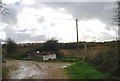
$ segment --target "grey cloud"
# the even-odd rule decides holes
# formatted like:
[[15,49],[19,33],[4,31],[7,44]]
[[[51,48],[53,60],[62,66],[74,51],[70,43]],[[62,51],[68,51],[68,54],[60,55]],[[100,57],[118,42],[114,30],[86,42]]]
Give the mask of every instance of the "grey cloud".
[[35,4],[29,5],[27,6],[30,7],[37,9],[41,9],[46,6],[40,2],[37,1]]
[[16,6],[12,4],[10,4],[6,6],[8,9],[7,11],[9,14],[2,15],[2,22],[8,24],[12,24],[10,25],[15,24],[17,23],[17,18],[16,18],[18,13],[15,8],[16,8]]
[[35,35],[33,36],[29,33],[15,33],[15,38],[17,42],[30,41],[45,41],[46,40],[46,36],[44,35]]
[[[77,18],[79,20],[87,20],[93,18],[99,19],[101,21],[106,24],[106,27],[104,27],[108,30],[112,30],[116,32],[118,32],[119,39],[120,39],[120,35],[119,33],[120,31],[115,29],[117,28],[116,27],[111,25],[115,25],[113,23],[114,16],[115,18],[115,12],[114,14],[115,8],[115,2],[62,2],[56,3],[58,2],[53,2],[49,3],[51,2],[45,2],[47,3],[42,3],[45,4],[50,7],[57,10],[60,8],[64,8],[66,11],[67,12],[72,15],[75,19]],[[104,35],[106,36],[102,38],[104,39],[108,39],[115,38],[109,35]]]
[[45,41],[46,40],[46,36],[44,35],[34,35],[36,36],[32,36],[30,37],[31,41]]
[[14,40],[15,38],[16,42],[21,42],[29,40],[29,39],[31,35],[32,34],[26,33],[15,33],[14,36]]
[[41,17],[38,19],[38,23],[42,23],[46,21],[44,18],[45,17]]
[[14,33],[17,32],[10,26],[12,25],[7,25],[3,30],[6,34],[6,36],[11,37],[15,38],[14,37]]
[[26,33],[24,32],[28,30],[23,31],[25,30],[21,31],[23,32],[19,31],[18,31],[13,28],[11,27],[13,26],[6,26],[4,29],[5,32],[7,37],[6,38],[8,38],[8,37],[14,39],[15,39],[16,42],[23,42],[28,40],[29,41],[45,41],[46,40],[46,36],[44,35],[31,35],[31,33]]
[[[17,30],[17,32],[24,33],[28,31],[34,32],[38,29],[32,28],[34,29],[25,29]],[[20,27],[15,27],[18,28]]]
[[1,17],[2,15],[2,22],[8,24],[12,25],[16,25],[17,23],[17,16],[21,11],[23,8],[27,6],[28,5],[24,5],[24,4],[20,6],[17,6],[17,5],[10,3],[12,4],[7,4],[6,7],[7,8],[9,9],[5,10],[9,13],[8,14],[0,15]]
[[48,6],[53,8],[54,9],[58,10],[60,8],[64,8],[68,13],[72,14],[74,18],[76,18],[80,20],[87,19],[87,20],[93,18],[97,18],[101,20],[103,22],[108,25],[111,25],[112,21],[113,13],[113,9],[114,7],[113,2],[58,2],[60,3],[56,2],[47,2],[42,4],[46,4]]
[[27,29],[22,29],[24,30],[19,30],[19,32],[23,32],[23,33],[27,31]]
[[[113,11],[112,9],[113,7],[111,2],[61,2],[57,3],[53,2],[48,3],[50,2],[42,3],[36,2],[35,5],[28,6],[31,7],[39,9],[43,7],[40,5],[44,4],[44,6],[48,6],[54,9],[58,10],[59,8],[63,8],[65,9],[67,13],[71,14],[74,18],[78,18],[79,20],[88,19],[94,18],[98,18],[103,22],[108,25],[110,25],[112,19],[111,18],[113,15]],[[12,4],[10,4],[6,6],[11,10],[9,10],[7,11],[11,14],[7,14],[3,16],[2,17],[2,22],[9,24],[11,24],[5,28],[4,31],[6,32],[6,36],[8,37],[12,37],[13,38],[18,42],[27,41],[25,40],[34,41],[41,41],[46,39],[46,36],[44,35],[39,35],[33,36],[29,33],[24,33],[29,30],[23,30],[19,31],[20,32],[22,33],[17,33],[18,31],[17,31],[13,28],[12,27],[11,25],[13,25],[17,23],[17,18],[16,18],[18,14],[20,11],[18,12],[14,10],[16,10],[16,6]],[[38,22],[41,23],[45,22],[45,19],[42,17],[38,19]],[[112,27],[107,26],[106,29],[110,30],[113,27],[111,26]],[[56,24],[52,23],[51,22],[50,26],[54,26]],[[105,35],[106,39],[109,38],[109,35]],[[22,9],[25,5],[24,5],[20,8]],[[30,30],[33,31],[35,30]]]
[[115,39],[116,36],[111,35],[105,32],[101,32],[101,36],[100,39],[103,40]]
[[[13,28],[13,24],[15,26],[17,23],[17,16],[21,11],[24,7],[26,7],[26,5],[21,5],[19,9],[17,6],[13,4],[9,4],[5,6],[9,9],[6,11],[10,14],[0,15],[1,18],[2,16],[2,23],[8,24],[3,30],[6,34],[6,38],[10,37],[11,38],[16,40],[16,42],[23,42],[28,40],[29,41],[45,41],[46,40],[46,36],[44,35],[30,35],[33,33],[25,33],[28,31],[33,32],[37,30],[35,29],[29,29],[31,30],[25,29],[21,30],[17,30]],[[40,22],[44,22],[45,21],[44,18],[41,17],[40,20]],[[31,6],[27,6],[28,7],[32,7],[32,4]],[[17,7],[18,8],[18,12],[17,9]],[[18,28],[20,27],[15,27]]]
[[47,26],[43,26],[43,28],[44,30],[48,28]]
[[55,26],[55,23],[51,22],[50,26],[53,27]]
[[74,2],[72,3],[58,3],[60,7],[61,7],[65,8],[68,12],[73,14],[75,18],[85,18],[83,17],[90,18],[95,16],[98,17],[102,16],[100,17],[105,16],[101,14],[110,13],[106,11],[103,10],[105,10],[104,7],[109,4],[113,5],[111,3],[107,2],[76,2],[78,3]]

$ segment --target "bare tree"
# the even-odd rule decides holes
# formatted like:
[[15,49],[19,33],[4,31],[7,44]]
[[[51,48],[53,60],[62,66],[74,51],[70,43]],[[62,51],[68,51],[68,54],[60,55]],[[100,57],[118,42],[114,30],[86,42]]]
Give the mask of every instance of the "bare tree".
[[4,2],[0,1],[0,14],[5,15],[6,14],[10,14],[6,11],[9,9],[5,6],[7,5],[2,3]]
[[114,24],[118,24],[117,25],[119,24],[120,26],[119,21],[120,23],[120,1],[116,1],[118,2],[115,2],[114,14],[113,19]]
[[113,24],[117,25],[118,27],[118,38],[116,39],[120,40],[120,1],[117,1],[115,4],[114,14],[113,19]]

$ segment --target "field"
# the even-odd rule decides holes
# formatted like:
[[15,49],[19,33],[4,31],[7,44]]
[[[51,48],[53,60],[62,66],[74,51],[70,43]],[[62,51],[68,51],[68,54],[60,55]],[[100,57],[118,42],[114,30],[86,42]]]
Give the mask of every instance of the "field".
[[[99,43],[86,43],[86,48],[84,47],[84,43],[81,43],[79,44],[80,46],[79,50],[77,50],[73,47],[74,48],[70,47],[73,46],[71,42],[70,45],[71,46],[66,46],[66,44],[59,44],[60,48],[59,49],[59,54],[63,56],[62,57],[55,60],[51,60],[45,61],[41,60],[38,58],[33,58],[30,60],[28,61],[33,61],[46,63],[53,63],[51,62],[58,63],[63,63],[65,62],[74,63],[74,64],[66,68],[65,67],[65,72],[66,72],[70,79],[111,79],[109,78],[115,79],[119,79],[118,73],[118,66],[119,68],[118,61],[119,57],[118,56],[118,49],[120,49],[116,46],[120,43],[114,41],[113,42]],[[5,59],[7,60],[9,58],[15,59],[20,61],[21,60],[26,61],[27,56],[27,52],[31,50],[34,51],[39,49],[39,44],[33,44],[30,46],[23,46],[25,47],[18,46],[17,51],[16,53],[13,53],[11,57],[8,57],[7,55],[5,46],[3,46],[3,54]],[[6,77],[7,73],[8,75],[8,70],[5,69],[11,69],[9,68],[8,67],[3,69],[3,77]],[[57,74],[53,72],[52,72],[50,73]],[[84,61],[83,59],[84,56]]]

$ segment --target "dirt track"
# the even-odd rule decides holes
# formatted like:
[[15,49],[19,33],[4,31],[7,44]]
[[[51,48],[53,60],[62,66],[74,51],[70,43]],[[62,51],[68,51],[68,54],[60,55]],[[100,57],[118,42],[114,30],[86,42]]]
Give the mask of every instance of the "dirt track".
[[71,64],[69,63],[61,63],[55,62],[57,63],[53,62],[55,63],[47,62],[42,62],[28,61],[14,60],[10,60],[12,61],[7,61],[6,65],[9,66],[13,65],[18,67],[17,68],[16,70],[11,70],[9,73],[10,80],[11,79],[68,79],[68,77],[64,71],[64,67],[68,66]]

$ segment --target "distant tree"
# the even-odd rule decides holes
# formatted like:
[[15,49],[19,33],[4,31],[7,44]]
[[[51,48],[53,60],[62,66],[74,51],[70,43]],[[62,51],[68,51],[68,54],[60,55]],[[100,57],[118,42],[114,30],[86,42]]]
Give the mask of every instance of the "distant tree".
[[[114,19],[113,17],[114,24],[118,26],[118,38],[116,38],[117,42],[116,44],[117,50],[113,50],[116,51],[117,51],[117,57],[116,55],[117,59],[120,59],[120,53],[119,55],[120,51],[120,1],[118,0],[117,1],[115,4],[115,8],[114,12],[115,14],[114,15]],[[120,64],[119,62],[118,69],[118,73],[120,73]],[[120,62],[120,60],[117,61]],[[119,76],[120,76],[120,75],[119,74]]]
[[8,9],[5,4],[2,3],[4,2],[0,1],[0,14],[5,15],[5,14],[9,14],[7,10],[8,10]]
[[47,41],[46,41],[44,45],[45,50],[48,51],[52,51],[56,53],[57,58],[59,58],[59,59],[64,57],[64,55],[59,52],[60,47],[58,41],[59,40],[52,39]]
[[52,51],[57,52],[59,49],[58,44],[58,40],[51,39],[49,40],[44,43],[43,50],[46,51]]
[[118,0],[119,1],[115,2],[114,14],[113,19],[113,24],[118,26],[118,38],[117,38],[120,42],[120,1]]
[[113,19],[115,24],[120,25],[120,1],[117,1],[115,4],[114,14],[114,18]]
[[16,42],[11,39],[9,37],[6,42],[6,50],[8,57],[11,53],[15,53],[17,50],[17,44],[15,43]]
[[58,41],[59,40],[51,39],[47,41],[41,46],[43,47],[40,47],[40,50],[43,51],[55,52],[55,53],[57,57],[58,58],[62,58],[63,56],[63,54],[60,54],[59,50],[59,46]]

